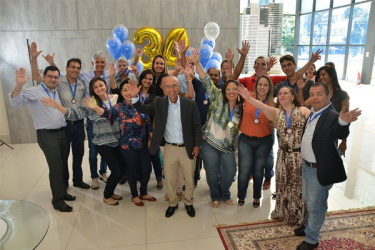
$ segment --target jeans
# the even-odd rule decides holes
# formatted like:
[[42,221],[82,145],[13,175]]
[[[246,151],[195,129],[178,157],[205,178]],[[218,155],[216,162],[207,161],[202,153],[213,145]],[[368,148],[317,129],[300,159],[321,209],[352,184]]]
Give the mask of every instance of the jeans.
[[139,149],[121,149],[121,155],[125,158],[127,162],[129,175],[128,180],[131,192],[132,198],[138,197],[137,184],[137,179],[139,174],[140,180],[140,195],[147,195],[147,186],[150,178],[151,170],[151,156],[146,145]]
[[317,169],[310,167],[303,163],[302,170],[302,193],[307,207],[307,211],[305,225],[305,232],[306,236],[304,240],[309,243],[312,244],[319,242],[319,232],[324,222],[327,209],[327,203],[329,192],[333,185],[321,186],[317,178]]
[[233,182],[233,179],[236,173],[236,165],[234,152],[229,153],[225,153],[217,149],[210,145],[207,141],[203,141],[201,152],[201,155],[206,173],[207,182],[210,189],[211,197],[212,201],[219,201],[221,198],[225,201],[231,199],[231,194],[229,190]]
[[[85,138],[84,127],[84,121],[74,124],[68,122],[65,130],[66,134],[68,156],[70,153],[70,145],[72,148],[72,156],[73,160],[72,165],[73,184],[78,184],[82,181],[83,177],[82,166],[82,162],[84,154],[84,142]],[[69,171],[68,166],[65,170],[65,182],[66,188],[69,184]]]
[[161,182],[162,180],[162,174],[161,161],[159,153],[160,152],[160,148],[159,148],[155,155],[151,155],[151,160],[155,175],[157,182]]
[[99,146],[95,145],[95,149],[108,164],[109,169],[110,167],[111,173],[109,177],[108,177],[106,185],[104,191],[104,198],[107,199],[111,198],[111,197],[114,193],[114,191],[123,174],[123,167],[121,164],[121,155],[119,150],[119,146],[115,147],[105,146],[106,145]]
[[[97,172],[97,157],[98,153],[95,148],[95,146],[92,141],[94,137],[93,130],[93,125],[92,121],[88,118],[87,119],[87,128],[86,126],[88,139],[89,147],[89,162],[90,166],[91,178],[98,178],[99,176]],[[99,173],[102,174],[107,172],[107,165],[105,161],[101,157],[100,168]]]
[[250,140],[246,138],[244,134],[239,135],[238,148],[238,160],[239,164],[238,183],[238,199],[244,200],[247,194],[247,190],[251,173],[253,173],[253,199],[260,199],[262,195],[261,190],[264,175],[265,163],[270,153],[273,144],[272,135],[267,136],[262,139],[256,140]]

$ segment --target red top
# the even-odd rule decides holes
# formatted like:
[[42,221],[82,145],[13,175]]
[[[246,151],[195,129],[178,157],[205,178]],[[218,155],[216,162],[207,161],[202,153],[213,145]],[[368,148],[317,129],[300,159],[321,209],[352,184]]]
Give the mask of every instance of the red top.
[[[241,84],[249,90],[249,91],[254,92],[255,82],[256,84],[255,77],[255,73],[253,76],[249,77],[240,78],[238,79]],[[275,75],[273,76],[269,76],[272,82],[273,86],[275,86],[278,82],[285,81],[287,77],[285,76],[281,76]]]

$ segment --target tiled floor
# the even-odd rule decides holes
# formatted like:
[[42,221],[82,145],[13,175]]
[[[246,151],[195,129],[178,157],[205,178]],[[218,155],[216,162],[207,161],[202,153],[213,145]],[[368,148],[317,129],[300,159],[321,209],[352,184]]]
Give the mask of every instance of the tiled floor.
[[[149,184],[149,193],[159,200],[153,203],[147,202],[145,207],[136,207],[130,200],[130,194],[128,185],[118,186],[116,193],[125,196],[118,207],[110,207],[102,202],[103,182],[98,190],[83,190],[78,188],[70,187],[69,192],[77,197],[77,201],[67,203],[75,208],[72,213],[63,213],[55,211],[50,203],[51,195],[48,178],[48,168],[43,154],[37,144],[13,145],[14,151],[2,145],[0,151],[0,199],[14,199],[23,200],[35,203],[42,207],[48,214],[50,221],[48,233],[37,249],[130,249],[134,250],[179,249],[224,249],[214,225],[223,224],[234,224],[244,222],[252,222],[268,219],[275,205],[274,201],[270,198],[275,186],[274,181],[270,190],[263,192],[261,207],[255,210],[251,205],[251,199],[242,207],[223,204],[217,209],[212,209],[209,204],[210,198],[204,170],[202,172],[202,178],[194,194],[195,198],[196,218],[190,218],[183,207],[183,202],[179,203],[179,208],[173,217],[166,219],[164,215],[168,205],[163,200],[165,189],[160,191],[156,189],[156,181],[153,174]],[[341,82],[342,87],[351,95],[351,108],[360,107],[363,111],[363,115],[358,121],[351,125],[351,133],[348,139],[348,149],[344,161],[348,176],[347,182],[336,184],[330,192],[329,203],[329,210],[336,210],[362,207],[375,205],[375,113],[372,106],[375,95],[375,86],[356,86],[352,83]],[[83,163],[84,181],[91,184],[87,148]],[[237,182],[230,188],[234,199],[237,194]],[[250,198],[252,193],[252,184],[248,190]]]

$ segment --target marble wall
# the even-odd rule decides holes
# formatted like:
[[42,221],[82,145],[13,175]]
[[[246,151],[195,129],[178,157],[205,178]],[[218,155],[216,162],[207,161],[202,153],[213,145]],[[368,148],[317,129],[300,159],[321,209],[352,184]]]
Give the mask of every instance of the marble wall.
[[[69,58],[78,57],[82,59],[82,70],[91,70],[91,56],[98,50],[102,50],[107,54],[108,62],[112,62],[105,45],[106,39],[111,35],[113,27],[118,24],[125,24],[129,30],[128,38],[133,38],[135,32],[141,27],[153,27],[157,29],[165,40],[171,29],[181,27],[186,29],[192,47],[199,47],[201,39],[204,35],[203,29],[206,23],[212,21],[218,23],[221,29],[220,34],[216,41],[216,46],[215,50],[224,56],[226,48],[231,48],[234,52],[239,43],[239,16],[240,0],[108,0],[104,1],[100,0],[0,0],[0,77],[2,84],[4,97],[12,143],[25,143],[36,142],[36,135],[28,106],[17,108],[10,107],[7,94],[13,90],[15,83],[15,70],[21,67],[26,68],[27,74],[31,76],[31,72],[26,40],[38,42],[38,49],[43,51],[43,55],[55,53],[55,62],[61,68],[65,67],[66,62]],[[41,55],[38,59],[39,68],[45,68],[47,64]],[[24,88],[32,86],[31,79]]]

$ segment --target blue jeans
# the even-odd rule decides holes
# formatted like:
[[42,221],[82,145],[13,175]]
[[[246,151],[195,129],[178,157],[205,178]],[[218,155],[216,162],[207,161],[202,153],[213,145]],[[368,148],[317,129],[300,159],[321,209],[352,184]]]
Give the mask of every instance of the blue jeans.
[[304,240],[309,243],[312,244],[319,242],[319,232],[324,222],[327,209],[327,203],[329,192],[333,185],[323,186],[320,184],[317,178],[317,169],[310,167],[303,163],[302,170],[302,192],[307,208],[306,220],[305,225],[305,232],[306,236]]
[[[98,178],[99,176],[97,170],[97,157],[98,153],[95,148],[95,146],[92,141],[94,137],[93,130],[93,125],[92,121],[88,118],[87,119],[87,128],[86,126],[88,139],[89,147],[89,162],[90,166],[91,178]],[[100,168],[99,173],[102,174],[107,172],[107,165],[103,159],[102,157],[101,159]]]
[[[82,166],[82,162],[84,154],[84,142],[85,138],[84,127],[84,121],[74,124],[68,122],[65,130],[66,134],[67,144],[68,156],[70,153],[70,147],[72,147],[72,157],[73,161],[72,166],[73,184],[78,184],[82,181],[83,177]],[[65,170],[65,182],[66,188],[69,184],[69,171],[68,166]]]
[[201,156],[203,161],[204,168],[206,172],[206,177],[210,190],[212,201],[219,201],[221,198],[225,201],[231,199],[231,194],[229,190],[233,182],[233,179],[236,173],[236,164],[235,159],[234,152],[230,153],[225,153],[217,149],[210,145],[207,141],[203,141],[201,152]]
[[250,140],[246,138],[244,134],[239,135],[238,148],[238,160],[239,164],[238,183],[238,199],[244,200],[247,194],[247,190],[251,173],[253,173],[253,199],[260,199],[262,195],[261,192],[261,188],[263,180],[265,165],[265,163],[270,153],[273,144],[272,135],[267,136],[262,139],[256,140]]
[[160,149],[161,148],[159,148],[155,155],[151,155],[151,160],[155,175],[157,182],[161,182],[162,180],[162,174],[161,161],[159,153]]

